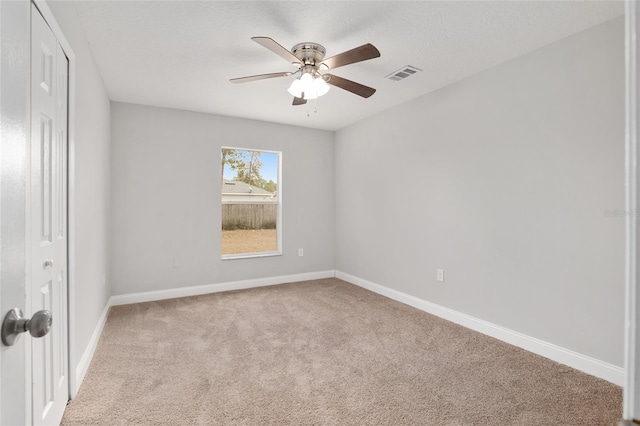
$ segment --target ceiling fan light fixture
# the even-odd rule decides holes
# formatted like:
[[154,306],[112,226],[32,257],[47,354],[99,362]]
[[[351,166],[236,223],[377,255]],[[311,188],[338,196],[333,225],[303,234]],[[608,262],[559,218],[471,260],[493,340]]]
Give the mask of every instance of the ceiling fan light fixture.
[[304,94],[303,98],[306,100],[308,100],[317,99],[318,97],[317,92],[316,94],[315,89],[312,88],[310,92],[304,92]]
[[313,75],[305,71],[300,78],[294,80],[288,90],[289,94],[293,96],[298,98],[302,98],[306,100],[316,99],[320,95],[317,93],[318,85],[314,82],[319,79],[314,79]]
[[301,91],[305,100],[317,99],[318,95],[316,91],[316,87],[314,84],[314,78],[312,74],[308,72],[304,72],[299,80],[300,84]]
[[302,84],[300,80],[301,79],[294,79],[288,90],[288,93],[297,98],[301,98],[303,90],[302,89]]
[[329,91],[330,87],[322,77],[317,77],[314,81],[314,86],[316,93],[318,97],[324,95]]
[[313,82],[313,77],[310,72],[305,72],[301,75],[300,79],[301,83],[306,86],[305,87]]

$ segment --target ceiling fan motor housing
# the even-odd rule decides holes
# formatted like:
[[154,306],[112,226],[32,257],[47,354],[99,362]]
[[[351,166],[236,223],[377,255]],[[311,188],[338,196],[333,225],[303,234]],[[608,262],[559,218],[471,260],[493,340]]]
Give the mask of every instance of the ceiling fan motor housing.
[[302,61],[303,65],[316,67],[319,66],[326,53],[326,49],[321,45],[317,43],[311,42],[305,42],[297,44],[293,47],[291,51],[293,55]]

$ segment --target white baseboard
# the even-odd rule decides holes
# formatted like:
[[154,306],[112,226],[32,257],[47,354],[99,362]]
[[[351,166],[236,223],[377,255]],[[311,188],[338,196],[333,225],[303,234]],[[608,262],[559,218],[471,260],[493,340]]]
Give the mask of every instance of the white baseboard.
[[331,270],[223,283],[112,296],[105,307],[87,347],[76,368],[76,389],[79,389],[94,355],[96,347],[106,322],[108,310],[112,306],[160,300],[234,290],[244,289],[325,278],[335,277],[379,294],[500,340],[621,386],[623,385],[625,376],[623,368],[587,356],[526,335],[459,312],[343,272]]
[[76,386],[75,393],[77,393],[88,370],[90,364],[92,360],[99,340],[107,320],[108,313],[111,306],[111,299],[109,299],[98,321],[98,323],[84,352],[75,369],[75,382]]
[[146,292],[135,293],[111,296],[112,305],[120,305],[153,301],[206,294],[234,290],[244,289],[310,280],[329,278],[335,276],[335,270],[323,271],[255,279],[212,284]]
[[625,369],[561,347],[462,313],[363,279],[337,270],[335,276],[340,279],[400,302],[471,329],[563,364],[613,383],[619,386],[623,386],[625,379]]

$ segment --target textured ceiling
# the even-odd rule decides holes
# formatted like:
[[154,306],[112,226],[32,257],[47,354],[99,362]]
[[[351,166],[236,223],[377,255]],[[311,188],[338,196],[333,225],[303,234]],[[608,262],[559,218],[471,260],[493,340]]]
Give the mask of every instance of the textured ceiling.
[[[623,1],[572,2],[538,1],[429,1],[272,2],[166,1],[82,1],[75,4],[111,100],[219,114],[329,130],[335,130],[565,37],[623,14]],[[373,43],[381,52],[380,58],[339,68],[333,73],[378,89],[370,99],[364,99],[335,87],[317,101],[315,114],[313,100],[305,106],[291,107],[292,98],[286,91],[293,77],[281,78],[238,84],[229,83],[230,78],[256,74],[296,70],[291,64],[251,40],[251,36],[269,36],[287,48],[301,42],[311,41],[325,45],[328,57],[366,43]],[[394,82],[383,78],[406,64],[424,70],[404,81]]]

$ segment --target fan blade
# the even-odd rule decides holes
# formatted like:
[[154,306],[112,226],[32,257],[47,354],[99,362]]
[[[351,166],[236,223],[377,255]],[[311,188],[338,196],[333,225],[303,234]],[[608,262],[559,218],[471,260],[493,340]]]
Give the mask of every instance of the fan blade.
[[282,72],[278,73],[273,73],[256,75],[237,78],[230,79],[230,82],[235,83],[243,83],[247,82],[260,80],[281,77],[287,77],[293,74],[290,72]]
[[362,97],[367,98],[373,95],[376,91],[376,89],[354,82],[350,80],[333,75],[329,74],[324,74],[324,76],[328,76],[330,77],[327,83],[353,93]]
[[[298,105],[302,105],[307,103],[307,100],[303,99],[302,97],[298,98],[299,97],[294,97],[292,105],[296,106]],[[303,95],[304,97],[304,94]]]
[[324,60],[321,62],[330,69],[334,69],[346,65],[375,58],[382,56],[381,55],[377,48],[371,44],[368,43]]
[[268,37],[251,37],[252,40],[273,52],[280,56],[292,64],[301,65],[301,61],[290,51],[282,46],[272,39]]

